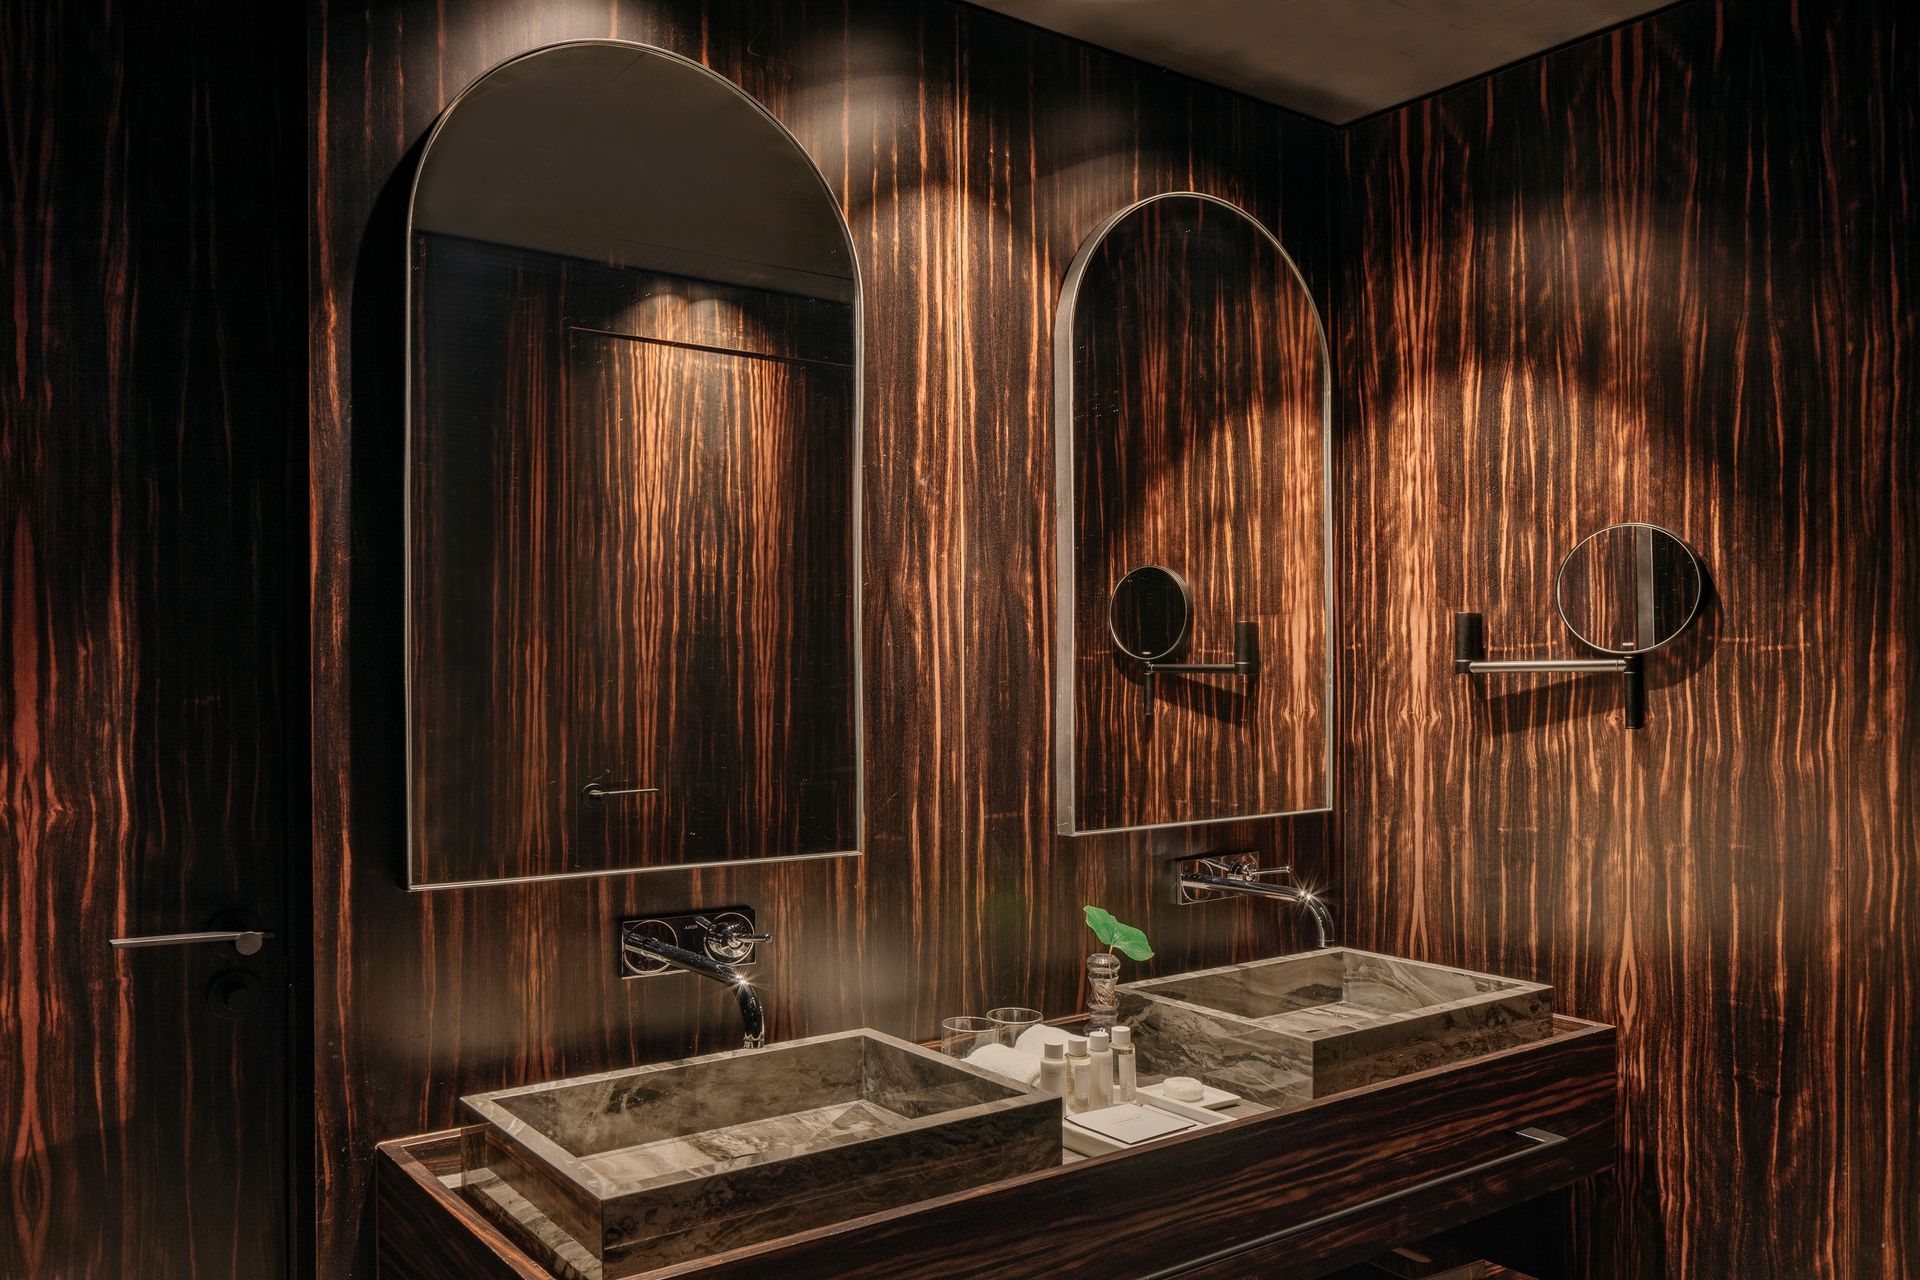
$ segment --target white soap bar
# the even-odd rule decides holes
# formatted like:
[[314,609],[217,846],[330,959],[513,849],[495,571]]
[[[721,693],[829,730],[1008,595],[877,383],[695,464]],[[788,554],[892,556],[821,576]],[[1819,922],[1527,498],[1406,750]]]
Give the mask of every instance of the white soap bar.
[[1177,1101],[1192,1103],[1199,1103],[1204,1096],[1204,1088],[1198,1080],[1183,1076],[1173,1076],[1162,1082],[1162,1092],[1168,1097]]
[[1127,1146],[1151,1141],[1199,1127],[1196,1121],[1176,1116],[1156,1108],[1129,1103],[1090,1111],[1068,1117],[1065,1122]]

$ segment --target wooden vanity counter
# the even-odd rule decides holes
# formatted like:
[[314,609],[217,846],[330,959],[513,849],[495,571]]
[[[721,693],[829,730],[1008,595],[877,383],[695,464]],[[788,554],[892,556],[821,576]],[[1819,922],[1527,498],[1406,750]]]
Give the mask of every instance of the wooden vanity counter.
[[[1616,1045],[1613,1027],[1560,1016],[1546,1039],[1247,1118],[1126,1153],[1098,1157],[645,1273],[639,1280],[741,1280],[884,1277],[1054,1280],[1101,1254],[1100,1275],[1151,1278],[1308,1280],[1611,1169],[1616,1145]],[[385,1280],[552,1280],[552,1275],[444,1180],[459,1173],[458,1129],[381,1143],[375,1182],[378,1274]]]

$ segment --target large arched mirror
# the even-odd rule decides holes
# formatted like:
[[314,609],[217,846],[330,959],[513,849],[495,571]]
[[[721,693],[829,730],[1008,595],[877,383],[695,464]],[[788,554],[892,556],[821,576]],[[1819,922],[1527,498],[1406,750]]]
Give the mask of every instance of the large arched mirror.
[[1089,237],[1067,274],[1055,332],[1055,418],[1059,601],[1055,740],[1057,828],[1066,833],[1192,824],[1328,809],[1331,804],[1331,688],[1327,344],[1314,301],[1276,237],[1247,213],[1210,195],[1176,193],[1147,199],[1112,216]]
[[407,513],[409,884],[415,888],[858,851],[860,841],[858,535],[860,293],[850,239],[834,197],[795,138],[740,89],[686,58],[627,42],[591,41],[541,48],[491,70],[450,105],[426,143],[411,202]]

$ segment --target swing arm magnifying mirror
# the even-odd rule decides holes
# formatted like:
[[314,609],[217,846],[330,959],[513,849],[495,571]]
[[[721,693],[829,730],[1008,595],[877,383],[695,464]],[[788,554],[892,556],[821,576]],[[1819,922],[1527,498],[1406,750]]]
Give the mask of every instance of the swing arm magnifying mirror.
[[1563,561],[1556,579],[1555,604],[1562,621],[1580,643],[1604,657],[1534,660],[1488,660],[1484,616],[1474,611],[1454,614],[1454,669],[1460,675],[1558,672],[1619,674],[1623,681],[1624,724],[1629,729],[1643,728],[1647,717],[1646,655],[1673,642],[1696,618],[1704,595],[1704,576],[1697,558],[1682,539],[1661,527],[1638,521],[1607,526],[1581,541]]
[[1164,673],[1209,675],[1228,674],[1250,677],[1257,672],[1256,625],[1246,619],[1235,623],[1233,661],[1214,663],[1187,663],[1171,661],[1188,635],[1192,612],[1191,591],[1182,575],[1163,566],[1151,565],[1130,570],[1116,585],[1109,599],[1108,624],[1114,643],[1121,652],[1142,664],[1146,715],[1153,715],[1157,677]]

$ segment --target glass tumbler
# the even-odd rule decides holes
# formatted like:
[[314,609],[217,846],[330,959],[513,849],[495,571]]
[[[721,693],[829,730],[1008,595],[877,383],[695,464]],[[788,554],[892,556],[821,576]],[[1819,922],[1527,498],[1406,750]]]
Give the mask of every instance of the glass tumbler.
[[1020,1007],[1002,1007],[989,1010],[988,1018],[999,1029],[999,1043],[1012,1047],[1026,1029],[1041,1022],[1042,1016],[1039,1010]]
[[999,1028],[990,1018],[963,1016],[947,1018],[941,1023],[941,1052],[947,1056],[958,1059],[966,1058],[979,1048],[999,1042]]

